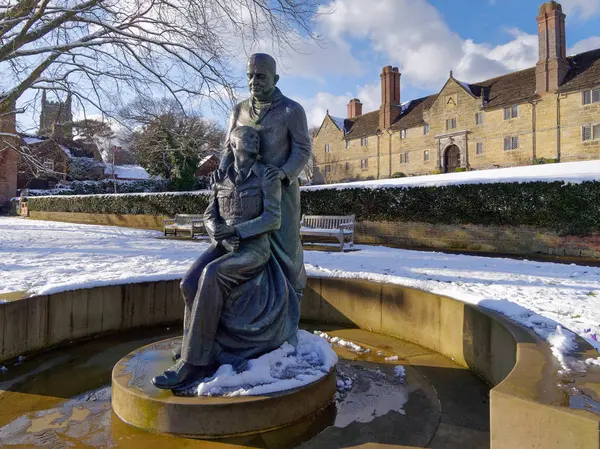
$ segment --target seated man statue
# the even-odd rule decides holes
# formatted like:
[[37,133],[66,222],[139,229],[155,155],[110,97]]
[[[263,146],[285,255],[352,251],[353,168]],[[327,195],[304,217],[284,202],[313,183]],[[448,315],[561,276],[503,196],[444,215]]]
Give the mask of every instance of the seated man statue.
[[174,366],[152,380],[156,387],[174,390],[185,390],[201,379],[212,376],[220,364],[231,364],[238,372],[246,368],[246,360],[274,350],[287,341],[295,346],[299,317],[299,297],[271,251],[269,232],[279,229],[281,221],[281,180],[266,176],[267,167],[259,162],[259,135],[253,127],[241,126],[231,131],[230,142],[234,157],[233,163],[213,180],[211,197],[205,215],[205,224],[213,243],[188,270],[181,284],[185,303],[184,334],[180,357]]

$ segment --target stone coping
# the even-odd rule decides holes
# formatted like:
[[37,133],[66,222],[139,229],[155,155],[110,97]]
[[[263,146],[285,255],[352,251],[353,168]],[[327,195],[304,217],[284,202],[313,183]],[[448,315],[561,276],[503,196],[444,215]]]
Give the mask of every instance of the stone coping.
[[[527,447],[538,447],[548,449],[572,447],[600,449],[600,369],[592,366],[585,375],[558,376],[559,366],[548,345],[531,331],[494,312],[447,297],[402,286],[350,279],[310,278],[302,300],[302,319],[342,327],[352,326],[410,341],[445,355],[481,376],[493,387],[490,393],[490,432],[492,449],[512,449]],[[0,363],[17,357],[84,338],[130,329],[180,323],[184,313],[177,281],[160,281],[71,291],[16,300],[0,305]],[[584,339],[579,339],[578,358],[599,357],[597,353]]]

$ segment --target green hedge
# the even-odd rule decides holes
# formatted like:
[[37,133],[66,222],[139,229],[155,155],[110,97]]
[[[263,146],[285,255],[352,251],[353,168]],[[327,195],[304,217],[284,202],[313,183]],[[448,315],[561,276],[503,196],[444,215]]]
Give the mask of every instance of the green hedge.
[[[447,224],[528,225],[565,234],[584,235],[594,231],[600,231],[600,182],[586,182],[579,184],[566,184],[562,182],[534,182],[530,183],[506,183],[458,185],[438,187],[379,188],[375,189],[361,188],[341,189],[303,190],[301,196],[303,213],[321,215],[342,215],[355,214],[359,221],[407,221]],[[171,216],[177,213],[201,213],[206,209],[208,197],[204,194],[182,192],[178,193],[114,195],[100,195],[61,197],[29,197],[30,211],[42,211],[162,215]]]
[[173,216],[178,213],[200,214],[204,212],[208,204],[208,194],[195,192],[180,192],[174,193],[127,194],[70,196],[28,197],[29,211],[66,212],[116,214],[140,214]]
[[302,192],[302,213],[320,215],[342,215],[355,214],[358,221],[408,221],[447,224],[509,225],[513,226],[528,225],[565,234],[584,235],[594,231],[600,231],[600,182],[584,182],[580,184],[566,184],[562,182],[470,184],[438,187],[383,188],[371,189],[358,188],[346,189],[306,190]]

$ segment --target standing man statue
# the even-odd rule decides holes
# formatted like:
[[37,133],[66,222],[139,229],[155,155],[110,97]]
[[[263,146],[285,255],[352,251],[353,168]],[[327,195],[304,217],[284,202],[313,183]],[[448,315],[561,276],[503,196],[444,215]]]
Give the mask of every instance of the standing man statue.
[[260,138],[260,150],[261,162],[268,166],[267,178],[278,177],[282,182],[281,212],[282,220],[280,229],[271,233],[270,238],[272,251],[295,290],[300,294],[306,284],[306,274],[304,266],[302,246],[299,233],[300,213],[300,195],[298,176],[308,162],[311,152],[311,144],[305,112],[300,104],[284,96],[276,86],[280,76],[276,73],[276,62],[269,54],[258,53],[250,56],[247,63],[247,79],[251,97],[236,105],[232,112],[227,133],[227,138],[219,170],[225,170],[233,160],[230,138],[231,131],[238,126],[251,126],[258,131]]

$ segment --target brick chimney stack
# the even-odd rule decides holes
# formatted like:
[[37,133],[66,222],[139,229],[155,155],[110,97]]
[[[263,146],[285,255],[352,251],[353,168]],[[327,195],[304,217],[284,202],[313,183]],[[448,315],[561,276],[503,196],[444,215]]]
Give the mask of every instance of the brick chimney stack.
[[[6,137],[0,140],[0,208],[13,197],[15,197],[17,192],[17,154],[10,146],[18,146],[19,142],[17,138]],[[0,116],[0,132],[14,134],[16,135],[16,114],[13,112]]]
[[393,120],[399,111],[400,101],[400,79],[401,75],[397,67],[385,66],[380,74],[381,82],[381,86],[382,100],[380,109],[379,126],[380,130],[388,129],[391,125]]
[[362,115],[362,107],[363,105],[358,98],[354,98],[352,99],[351,99],[347,106],[347,112],[348,110],[347,118],[350,119],[357,117],[361,115]]
[[555,93],[561,85],[569,70],[569,64],[566,57],[566,44],[565,21],[566,15],[562,12],[562,8],[560,4],[554,1],[541,4],[537,18],[538,26],[539,60],[536,66],[536,93],[541,95],[545,93]]

